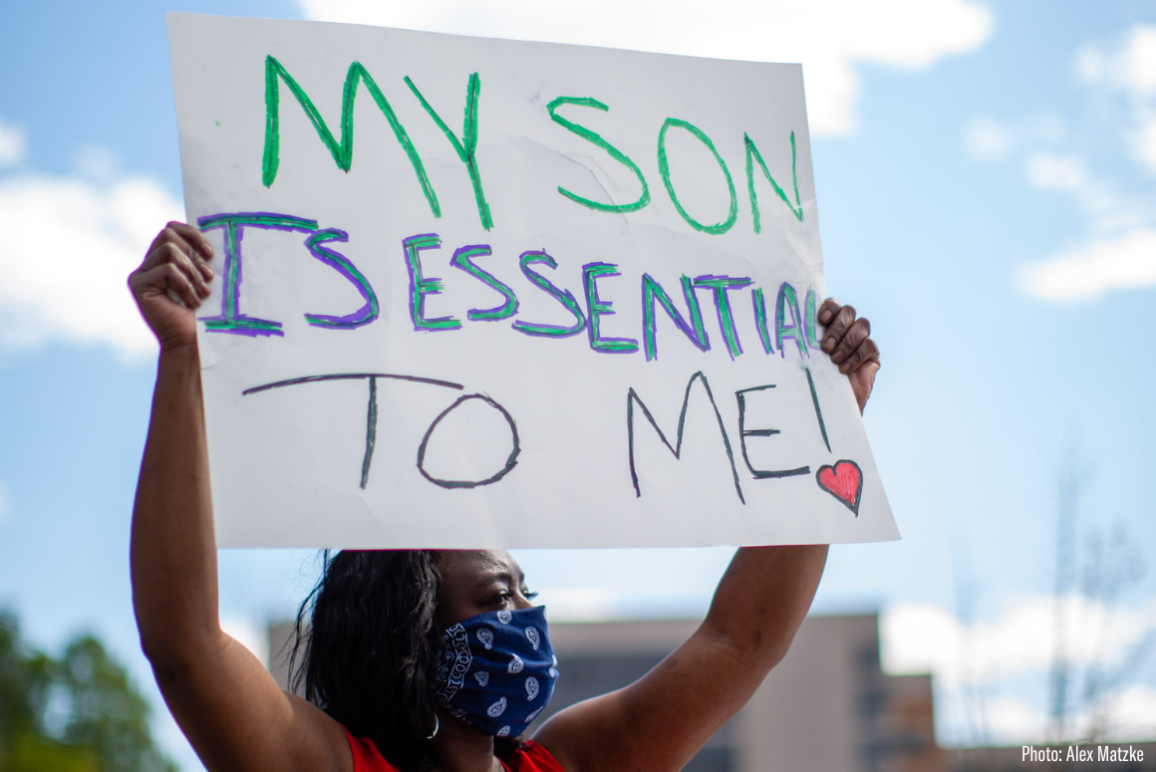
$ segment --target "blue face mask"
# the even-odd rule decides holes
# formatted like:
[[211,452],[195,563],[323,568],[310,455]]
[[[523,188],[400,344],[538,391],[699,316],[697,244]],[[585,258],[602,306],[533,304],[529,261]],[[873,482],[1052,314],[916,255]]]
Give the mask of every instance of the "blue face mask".
[[519,736],[549,703],[558,676],[557,663],[548,635],[544,606],[524,610],[488,612],[451,626],[444,632],[436,680],[438,702],[454,716],[461,718],[489,736]]

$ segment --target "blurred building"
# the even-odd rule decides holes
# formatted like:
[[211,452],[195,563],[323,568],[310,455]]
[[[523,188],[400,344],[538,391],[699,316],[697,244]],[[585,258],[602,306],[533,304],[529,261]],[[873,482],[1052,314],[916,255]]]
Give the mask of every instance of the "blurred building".
[[[744,709],[722,728],[684,770],[691,772],[936,772],[953,767],[935,744],[932,687],[930,675],[888,676],[880,670],[878,616],[866,615],[809,617],[805,620],[786,658],[769,676]],[[633,622],[551,624],[550,632],[562,673],[548,711],[539,720],[581,700],[623,687],[645,674],[695,630],[697,621],[639,621]],[[274,675],[283,686],[287,677],[286,642],[292,639],[292,624],[271,626],[269,662]]]

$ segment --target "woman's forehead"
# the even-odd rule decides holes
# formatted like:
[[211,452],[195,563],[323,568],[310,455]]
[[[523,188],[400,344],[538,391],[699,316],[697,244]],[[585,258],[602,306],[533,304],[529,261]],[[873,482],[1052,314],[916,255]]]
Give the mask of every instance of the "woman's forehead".
[[522,569],[506,550],[456,550],[442,552],[439,559],[443,580],[450,582],[470,582],[501,578],[509,578],[518,583],[522,580]]

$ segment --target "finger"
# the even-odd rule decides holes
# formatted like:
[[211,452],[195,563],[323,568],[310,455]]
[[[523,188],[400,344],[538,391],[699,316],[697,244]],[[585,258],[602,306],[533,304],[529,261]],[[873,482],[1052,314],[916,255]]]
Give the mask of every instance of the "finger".
[[[187,246],[182,241],[168,240],[158,245],[148,256],[139,271],[148,271],[165,264],[173,264],[186,274],[201,296],[207,297],[210,291],[204,274],[189,255]],[[180,239],[174,235],[173,239]]]
[[210,291],[203,273],[197,265],[199,261],[194,259],[186,250],[173,243],[167,243],[160,248],[168,251],[167,262],[178,267],[187,277],[201,297],[207,297]]
[[833,298],[829,298],[824,301],[819,310],[817,316],[817,320],[824,325],[828,325],[832,319],[842,306]]
[[840,372],[844,374],[850,374],[873,363],[877,370],[880,365],[880,352],[874,340],[868,337],[860,343],[839,367]]
[[212,260],[214,256],[214,251],[209,241],[200,230],[191,225],[179,222],[174,222],[169,224],[186,242],[196,250],[196,256],[203,258],[206,261]]
[[158,247],[165,243],[173,241],[184,243],[184,239],[180,236],[179,227],[184,224],[176,221],[171,221],[160,230],[148,249],[149,254]]
[[166,227],[157,237],[150,248],[139,270],[149,270],[170,259],[172,253],[168,251],[170,245],[191,256],[194,252],[191,246],[173,229]]
[[134,282],[134,288],[141,292],[150,291],[157,294],[166,294],[170,291],[176,293],[186,307],[192,309],[198,308],[201,304],[201,300],[187,274],[174,264],[170,263],[165,263],[147,271],[139,273]]
[[840,308],[829,324],[822,345],[823,350],[830,354],[834,351],[854,321],[856,312],[852,306],[847,305]]
[[870,322],[865,318],[860,318],[854,321],[836,348],[831,354],[832,361],[838,364],[844,361],[870,334]]
[[193,226],[179,221],[170,221],[154,240],[152,247],[156,246],[172,236],[177,236],[187,245],[198,253],[206,260],[212,260],[214,252],[208,240],[200,230]]
[[191,263],[202,278],[209,282],[213,277],[213,273],[206,261],[211,258],[212,250],[208,246],[209,258],[205,255],[204,251],[193,246],[195,244],[209,245],[203,234],[182,223],[171,223],[159,233],[140,269],[149,270],[165,260],[170,254],[163,251],[167,245],[174,245],[191,259]]

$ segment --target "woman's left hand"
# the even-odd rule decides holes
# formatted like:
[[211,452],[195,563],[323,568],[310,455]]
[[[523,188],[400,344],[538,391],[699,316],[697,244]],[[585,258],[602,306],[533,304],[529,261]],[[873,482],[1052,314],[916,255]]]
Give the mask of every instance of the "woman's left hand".
[[865,318],[856,318],[856,310],[851,305],[841,305],[832,298],[827,298],[817,313],[817,320],[827,328],[821,343],[822,349],[829,354],[841,373],[848,375],[861,414],[871,394],[876,374],[881,366],[879,349],[870,335],[870,322]]

